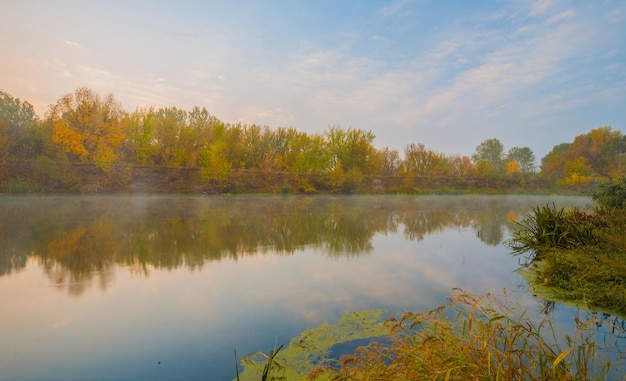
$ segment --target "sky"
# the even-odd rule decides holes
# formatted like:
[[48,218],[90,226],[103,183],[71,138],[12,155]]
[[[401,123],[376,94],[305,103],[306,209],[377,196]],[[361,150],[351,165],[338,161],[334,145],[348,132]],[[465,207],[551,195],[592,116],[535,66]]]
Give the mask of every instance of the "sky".
[[555,146],[603,125],[626,134],[626,0],[567,1],[563,0],[402,0],[380,1],[292,0],[134,1],[2,0],[0,10],[0,90],[33,105],[40,118],[61,97],[85,86],[102,95],[112,93],[127,112],[146,107],[204,108],[224,122],[289,127],[312,134],[327,131],[331,127],[356,128],[373,132],[377,149],[388,147],[402,152],[408,143],[422,143],[428,149],[447,154],[471,155],[484,139],[498,138],[507,150],[515,146],[531,148],[539,161]]

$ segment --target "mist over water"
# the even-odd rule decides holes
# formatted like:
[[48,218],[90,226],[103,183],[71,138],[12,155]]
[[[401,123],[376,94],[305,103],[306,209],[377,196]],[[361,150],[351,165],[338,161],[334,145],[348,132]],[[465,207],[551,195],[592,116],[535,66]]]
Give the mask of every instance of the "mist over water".
[[518,263],[502,245],[518,221],[534,207],[545,204],[586,206],[591,202],[588,198],[535,196],[204,196],[159,195],[61,196],[0,196],[0,298],[4,303],[0,317],[0,334],[5,344],[0,349],[0,379],[189,379],[233,379],[234,373],[233,347],[241,354],[272,348],[275,342],[288,344],[289,339],[308,327],[335,321],[345,312],[367,309],[386,309],[390,315],[409,310],[426,310],[437,306],[453,287],[476,293],[517,291],[531,308],[536,308],[522,278],[515,273]]

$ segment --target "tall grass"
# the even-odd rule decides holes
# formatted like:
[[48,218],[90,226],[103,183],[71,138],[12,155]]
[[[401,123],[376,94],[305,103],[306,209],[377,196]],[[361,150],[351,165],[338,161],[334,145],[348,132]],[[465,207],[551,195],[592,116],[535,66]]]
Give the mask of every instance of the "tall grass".
[[604,222],[595,214],[586,212],[578,208],[558,209],[552,204],[533,208],[531,213],[522,221],[517,223],[518,227],[510,240],[506,241],[505,245],[513,250],[516,255],[528,253],[530,261],[542,259],[544,251],[555,248],[569,248],[584,245],[593,245],[597,243],[598,239],[595,232],[598,226],[602,226]]
[[510,240],[506,241],[505,245],[512,249],[514,255],[529,254],[522,263],[525,270],[525,276],[541,298],[554,301],[569,302],[591,309],[614,313],[626,317],[626,208],[619,206],[622,198],[626,193],[626,189],[622,189],[626,181],[610,184],[593,194],[598,207],[590,211],[583,211],[577,208],[567,209],[556,209],[553,205],[534,208],[532,213],[521,222]]
[[593,335],[597,321],[577,322],[577,333],[559,340],[548,317],[537,323],[519,306],[510,306],[506,298],[502,300],[490,295],[475,296],[460,291],[449,299],[448,304],[424,313],[406,313],[399,320],[393,319],[387,322],[390,334],[389,343],[374,343],[358,349],[354,354],[341,357],[336,364],[327,364],[310,373],[309,379],[353,380],[607,380],[612,364],[599,358],[598,351]]
[[541,260],[535,261],[527,265],[527,278],[540,297],[548,300],[572,302],[590,309],[613,313],[622,316],[626,316],[626,233],[626,213],[615,211],[609,212],[605,211],[597,212],[597,218],[603,219],[603,225],[597,228],[594,232],[597,242],[590,245],[581,245],[565,249],[541,249]]

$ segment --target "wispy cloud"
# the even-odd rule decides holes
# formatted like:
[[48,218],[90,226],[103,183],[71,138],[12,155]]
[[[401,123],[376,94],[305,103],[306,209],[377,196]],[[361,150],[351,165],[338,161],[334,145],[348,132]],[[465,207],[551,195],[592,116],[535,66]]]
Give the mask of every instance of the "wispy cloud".
[[65,39],[65,40],[62,41],[67,45],[73,48],[82,48],[82,47],[79,43]]
[[404,16],[410,14],[410,11],[407,10],[406,7],[410,2],[410,0],[393,0],[389,5],[381,7],[380,10],[381,15],[386,16],[397,16],[399,15]]
[[80,65],[78,67],[78,71],[81,77],[81,79],[88,83],[90,83],[101,88],[106,88],[112,91],[119,87],[119,82],[120,76],[103,69],[88,66]]
[[547,13],[548,10],[554,6],[557,2],[557,0],[536,0],[533,4],[532,2],[531,8],[530,15],[534,17],[541,16]]
[[560,21],[565,19],[573,17],[575,13],[573,10],[566,10],[566,11],[550,17],[546,22],[548,24],[552,24]]

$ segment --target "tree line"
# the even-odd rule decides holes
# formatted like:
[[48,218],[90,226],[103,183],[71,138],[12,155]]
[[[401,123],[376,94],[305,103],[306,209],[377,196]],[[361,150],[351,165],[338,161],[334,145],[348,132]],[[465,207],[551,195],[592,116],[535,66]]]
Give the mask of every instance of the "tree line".
[[[513,147],[506,151],[499,139],[493,138],[481,142],[472,156],[448,155],[428,149],[421,143],[408,143],[402,153],[390,148],[376,149],[374,133],[356,128],[330,127],[322,133],[308,134],[291,127],[271,128],[254,124],[226,123],[213,116],[204,108],[180,109],[176,107],[154,108],[139,108],[131,112],[125,111],[112,93],[102,96],[85,87],[65,95],[49,108],[42,120],[37,116],[31,104],[0,91],[0,188],[26,182],[41,189],[74,190],[86,181],[76,169],[76,165],[87,164],[97,169],[106,181],[123,185],[132,180],[134,167],[141,166],[168,168],[189,168],[197,172],[196,182],[206,188],[219,192],[233,190],[246,174],[255,174],[271,181],[285,183],[296,192],[333,191],[358,191],[366,179],[394,179],[395,190],[416,190],[420,179],[467,179],[476,178],[524,183],[539,178],[559,186],[579,186],[622,173],[626,170],[624,158],[626,143],[624,136],[610,127],[602,127],[577,137],[574,142],[559,145],[542,160],[539,172],[534,154],[529,147]],[[32,162],[32,175],[26,179],[23,173],[9,170],[16,162]]]

